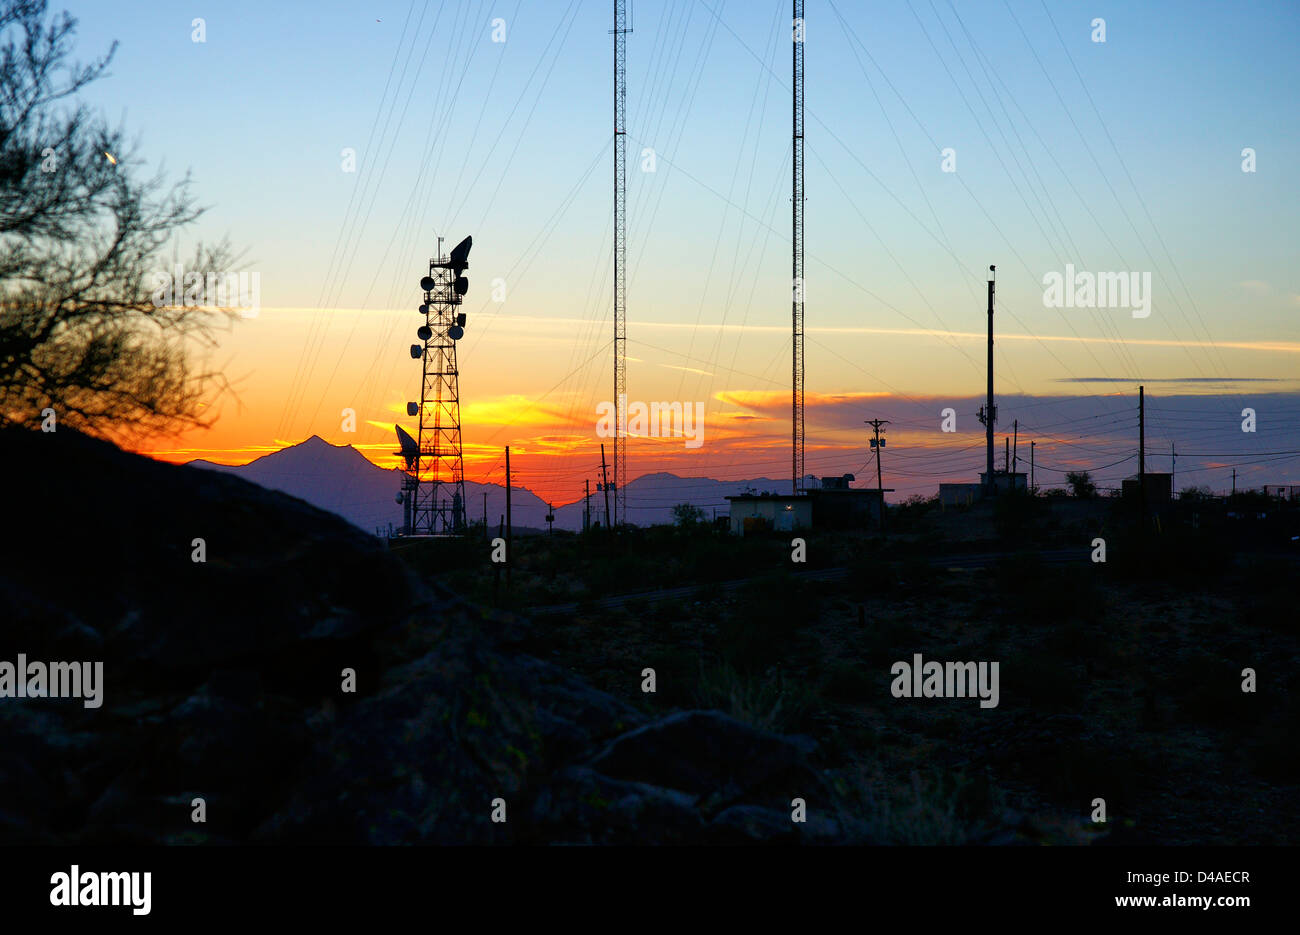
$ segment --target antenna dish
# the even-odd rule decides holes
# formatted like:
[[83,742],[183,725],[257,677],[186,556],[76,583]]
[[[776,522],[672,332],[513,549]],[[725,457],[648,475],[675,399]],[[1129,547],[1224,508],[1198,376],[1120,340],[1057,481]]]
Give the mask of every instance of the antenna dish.
[[466,323],[466,314],[462,312],[457,315],[456,324],[463,328]]
[[419,453],[419,449],[418,444],[415,439],[400,427],[401,426],[394,426],[399,442],[400,450],[397,454],[401,455],[405,459],[408,469],[412,466],[414,459],[418,457]]
[[440,268],[452,268],[458,277],[464,269],[468,267],[467,257],[472,245],[472,237],[466,236],[451,252],[447,262],[443,263],[435,263],[434,266]]
[[428,292],[432,290],[435,284],[433,279],[429,276],[421,277],[420,284],[420,288],[424,291]]
[[395,497],[395,503],[401,504],[404,499],[403,494],[400,490]]
[[417,335],[421,340],[428,341],[432,336],[432,330],[426,325],[420,327],[417,331]]
[[423,353],[423,349],[419,345],[413,344],[410,347],[410,354],[413,359],[420,359]]
[[458,325],[452,325],[448,330],[448,336],[453,340],[460,340],[464,334],[464,330]]
[[427,315],[429,310],[429,309],[427,304],[421,304],[418,309],[419,313]]
[[467,293],[469,284],[467,278],[462,276],[458,276],[455,281],[454,286],[455,293],[461,297]]
[[457,277],[468,265],[467,258],[472,245],[472,237],[468,236],[452,250],[450,257],[450,265],[455,270]]
[[417,415],[419,410],[419,404],[414,402],[407,402],[406,409],[407,415],[413,417]]

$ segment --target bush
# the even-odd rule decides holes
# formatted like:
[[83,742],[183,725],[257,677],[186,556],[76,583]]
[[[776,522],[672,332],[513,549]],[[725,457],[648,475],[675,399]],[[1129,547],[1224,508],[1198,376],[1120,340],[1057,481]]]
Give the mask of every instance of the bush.
[[1088,472],[1068,472],[1065,479],[1075,497],[1081,499],[1091,499],[1097,495],[1097,489]]
[[796,732],[804,727],[806,717],[813,707],[814,697],[803,681],[787,677],[777,669],[760,675],[744,672],[724,663],[716,668],[701,671],[694,701],[701,707],[720,710],[737,719],[758,729],[780,733]]

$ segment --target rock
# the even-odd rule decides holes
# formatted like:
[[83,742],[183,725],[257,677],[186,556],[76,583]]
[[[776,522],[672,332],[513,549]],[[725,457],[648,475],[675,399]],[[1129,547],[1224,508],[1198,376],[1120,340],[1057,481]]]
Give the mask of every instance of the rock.
[[740,799],[773,803],[774,807],[787,808],[792,797],[814,798],[825,793],[821,778],[807,763],[808,744],[753,728],[717,711],[690,711],[674,714],[616,738],[592,762],[592,767],[614,778],[635,780],[689,792],[719,809]]

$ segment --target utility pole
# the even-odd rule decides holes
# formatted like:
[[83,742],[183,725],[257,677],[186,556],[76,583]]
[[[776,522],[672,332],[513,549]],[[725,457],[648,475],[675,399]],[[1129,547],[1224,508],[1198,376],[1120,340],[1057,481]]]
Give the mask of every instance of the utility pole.
[[1031,452],[1030,455],[1030,487],[1031,493],[1037,490],[1034,481],[1034,455],[1036,442],[1031,440],[1030,445]]
[[513,562],[512,547],[512,532],[511,501],[512,483],[510,464],[510,448],[506,445],[505,452],[506,492],[506,512],[505,516],[506,526],[506,581],[508,590],[511,584],[511,567]]
[[1235,497],[1236,487],[1236,480],[1237,472],[1234,466],[1232,473],[1232,493]]
[[1018,467],[1018,419],[1013,421],[1012,455],[1011,460],[1013,473]]
[[548,536],[553,535],[553,528],[554,516],[553,505],[548,501],[548,513],[546,517],[546,521],[548,526]]
[[879,499],[879,514],[881,530],[884,533],[885,513],[884,495],[882,476],[880,451],[885,445],[886,440],[880,437],[881,426],[890,424],[889,420],[872,419],[864,423],[873,426],[874,435],[870,442],[870,447],[875,450],[876,458]]
[[583,533],[588,532],[590,527],[590,480],[585,478],[584,482],[585,486],[583,524]]
[[614,0],[614,255],[613,259],[614,377],[614,400],[617,420],[614,443],[615,522],[621,517],[626,521],[626,501],[624,490],[627,481],[626,456],[627,395],[626,388],[626,49],[626,35],[632,31],[626,24],[626,0]]
[[1145,421],[1144,386],[1139,386],[1139,507],[1141,519],[1145,522],[1146,513],[1145,508],[1146,504],[1145,487]]
[[986,470],[984,490],[985,497],[991,497],[994,492],[994,425],[996,421],[996,408],[994,402],[994,327],[995,265],[989,265],[990,277],[987,283],[988,304],[987,309],[988,322],[987,355],[987,403],[979,412],[979,419],[986,427]]
[[803,482],[805,467],[804,455],[805,443],[804,394],[805,369],[804,344],[804,45],[805,34],[804,0],[793,0],[792,49],[792,356],[792,493],[797,495]]
[[1010,439],[1004,437],[1004,473],[1009,474],[1010,472]]
[[611,529],[610,522],[610,509],[609,486],[608,475],[606,467],[605,450],[603,442],[601,446],[602,458],[602,476],[604,481],[600,488],[604,491],[605,499],[605,523],[607,529]]
[[1175,443],[1171,442],[1171,495],[1176,497],[1176,487],[1174,482],[1176,474],[1176,456]]

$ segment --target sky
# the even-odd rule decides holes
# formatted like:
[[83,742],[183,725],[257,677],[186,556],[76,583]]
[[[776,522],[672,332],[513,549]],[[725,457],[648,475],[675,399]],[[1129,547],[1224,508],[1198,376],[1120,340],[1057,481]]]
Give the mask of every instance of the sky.
[[[868,475],[867,419],[889,418],[884,484],[904,494],[977,478],[982,454],[987,266],[997,265],[998,440],[1034,441],[1040,487],[1081,466],[1114,486],[1135,467],[1137,386],[1148,389],[1148,453],[1179,450],[1177,484],[1226,488],[1233,465],[1252,483],[1300,482],[1300,305],[1295,44],[1300,8],[1291,3],[808,0],[806,15],[806,336],[808,473]],[[196,196],[209,210],[177,247],[228,237],[244,253],[236,269],[260,274],[260,310],[223,333],[210,354],[232,385],[211,403],[212,427],[144,445],[156,458],[240,463],[316,435],[394,466],[394,422],[413,429],[404,404],[419,395],[419,364],[409,356],[428,257],[472,234],[466,335],[458,346],[467,478],[502,483],[507,444],[517,482],[558,503],[574,500],[601,469],[597,406],[612,398],[612,4],[593,0],[415,0],[178,6],[161,2],[67,3],[79,23],[76,56],[88,60],[120,42],[110,74],[84,93],[137,142],[124,164],[140,172],[192,173]],[[790,473],[791,4],[766,0],[628,0],[628,399],[702,404],[703,444],[689,448],[681,437],[629,439],[629,476],[660,470],[732,479]],[[1149,315],[1126,308],[1048,307],[1044,277],[1069,270],[1149,277]],[[1245,407],[1258,412],[1256,432],[1241,431]],[[956,413],[956,432],[942,432],[943,409]]]

